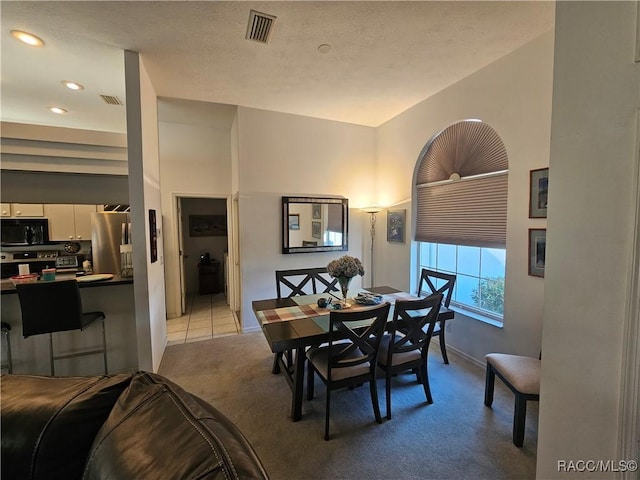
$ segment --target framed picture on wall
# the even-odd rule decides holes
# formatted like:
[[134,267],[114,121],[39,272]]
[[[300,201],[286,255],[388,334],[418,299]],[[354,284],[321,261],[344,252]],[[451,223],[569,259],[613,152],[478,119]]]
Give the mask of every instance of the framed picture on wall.
[[156,209],[150,209],[148,213],[149,217],[148,222],[149,220],[150,244],[150,262],[153,263],[158,260],[158,249],[157,228],[157,224]]
[[288,218],[288,222],[289,230],[298,230],[300,229],[299,218],[299,214],[289,214]]
[[546,252],[546,229],[529,229],[529,264],[528,275],[535,276],[544,277]]
[[547,218],[547,208],[548,186],[549,170],[548,168],[544,168],[530,171],[530,193],[529,218]]
[[189,236],[192,237],[217,236],[227,236],[227,232],[226,215],[189,215]]
[[320,239],[321,237],[321,222],[312,221],[312,237]]
[[312,204],[312,218],[315,219],[321,219],[322,217],[321,205],[319,204]]
[[391,210],[387,211],[387,242],[395,242],[404,243],[405,239],[406,212],[405,208],[400,210]]

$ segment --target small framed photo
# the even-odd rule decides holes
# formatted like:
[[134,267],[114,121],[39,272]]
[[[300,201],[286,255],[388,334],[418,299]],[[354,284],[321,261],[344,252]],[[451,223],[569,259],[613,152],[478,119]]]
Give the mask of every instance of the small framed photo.
[[312,218],[315,219],[320,219],[322,218],[321,205],[319,204],[312,204]]
[[530,193],[529,218],[547,218],[548,181],[549,175],[549,168],[544,168],[530,171]]
[[544,277],[546,250],[546,229],[529,229],[529,262],[528,275],[535,276]]
[[321,222],[312,221],[312,237],[320,239],[321,237]]
[[298,230],[300,229],[299,218],[299,214],[289,214],[288,219],[288,226],[289,230]]
[[387,242],[395,242],[404,243],[405,239],[406,209],[400,210],[391,210],[387,211]]

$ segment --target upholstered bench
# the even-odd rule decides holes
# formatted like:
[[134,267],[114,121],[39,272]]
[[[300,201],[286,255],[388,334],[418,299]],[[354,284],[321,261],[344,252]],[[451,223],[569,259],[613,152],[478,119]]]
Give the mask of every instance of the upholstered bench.
[[485,356],[487,363],[484,405],[491,407],[493,400],[495,378],[496,374],[515,395],[513,434],[513,442],[516,447],[523,447],[527,401],[538,401],[540,389],[540,366],[541,362],[539,359],[523,356],[495,353],[490,353]]

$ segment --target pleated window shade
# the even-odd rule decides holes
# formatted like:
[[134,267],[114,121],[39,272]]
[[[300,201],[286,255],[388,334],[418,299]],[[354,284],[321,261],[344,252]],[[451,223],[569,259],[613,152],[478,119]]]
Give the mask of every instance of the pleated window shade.
[[342,205],[336,204],[329,204],[327,207],[328,212],[327,215],[327,224],[326,229],[332,232],[341,233],[344,231],[343,226],[342,209]]
[[[417,198],[416,241],[495,248],[504,248],[506,244],[506,232],[508,177],[508,159],[504,145],[497,133],[486,123],[478,121],[463,121],[450,126],[432,139],[425,148],[418,171],[416,186]],[[448,180],[452,174],[457,174],[462,178],[458,180]]]

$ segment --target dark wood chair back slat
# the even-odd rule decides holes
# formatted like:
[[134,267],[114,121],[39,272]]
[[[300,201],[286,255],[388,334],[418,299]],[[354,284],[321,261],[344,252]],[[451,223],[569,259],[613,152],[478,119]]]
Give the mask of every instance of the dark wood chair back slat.
[[[332,369],[347,368],[366,363],[370,363],[371,369],[375,368],[380,341],[386,327],[390,304],[386,302],[377,308],[359,311],[332,311],[330,315],[330,331],[329,348],[332,353],[329,360],[328,380],[331,381],[331,375]],[[363,355],[352,356],[357,350]],[[362,323],[370,321],[367,326]]]
[[276,278],[277,299],[285,298],[302,295],[333,292],[339,290],[337,283],[337,278],[331,278],[328,273],[326,267],[319,267],[315,268],[310,268],[283,270],[279,270],[275,272]]
[[419,296],[430,295],[434,293],[439,293],[443,294],[443,303],[444,307],[449,308],[450,303],[457,276],[454,274],[448,274],[424,268],[422,268],[417,295]]

